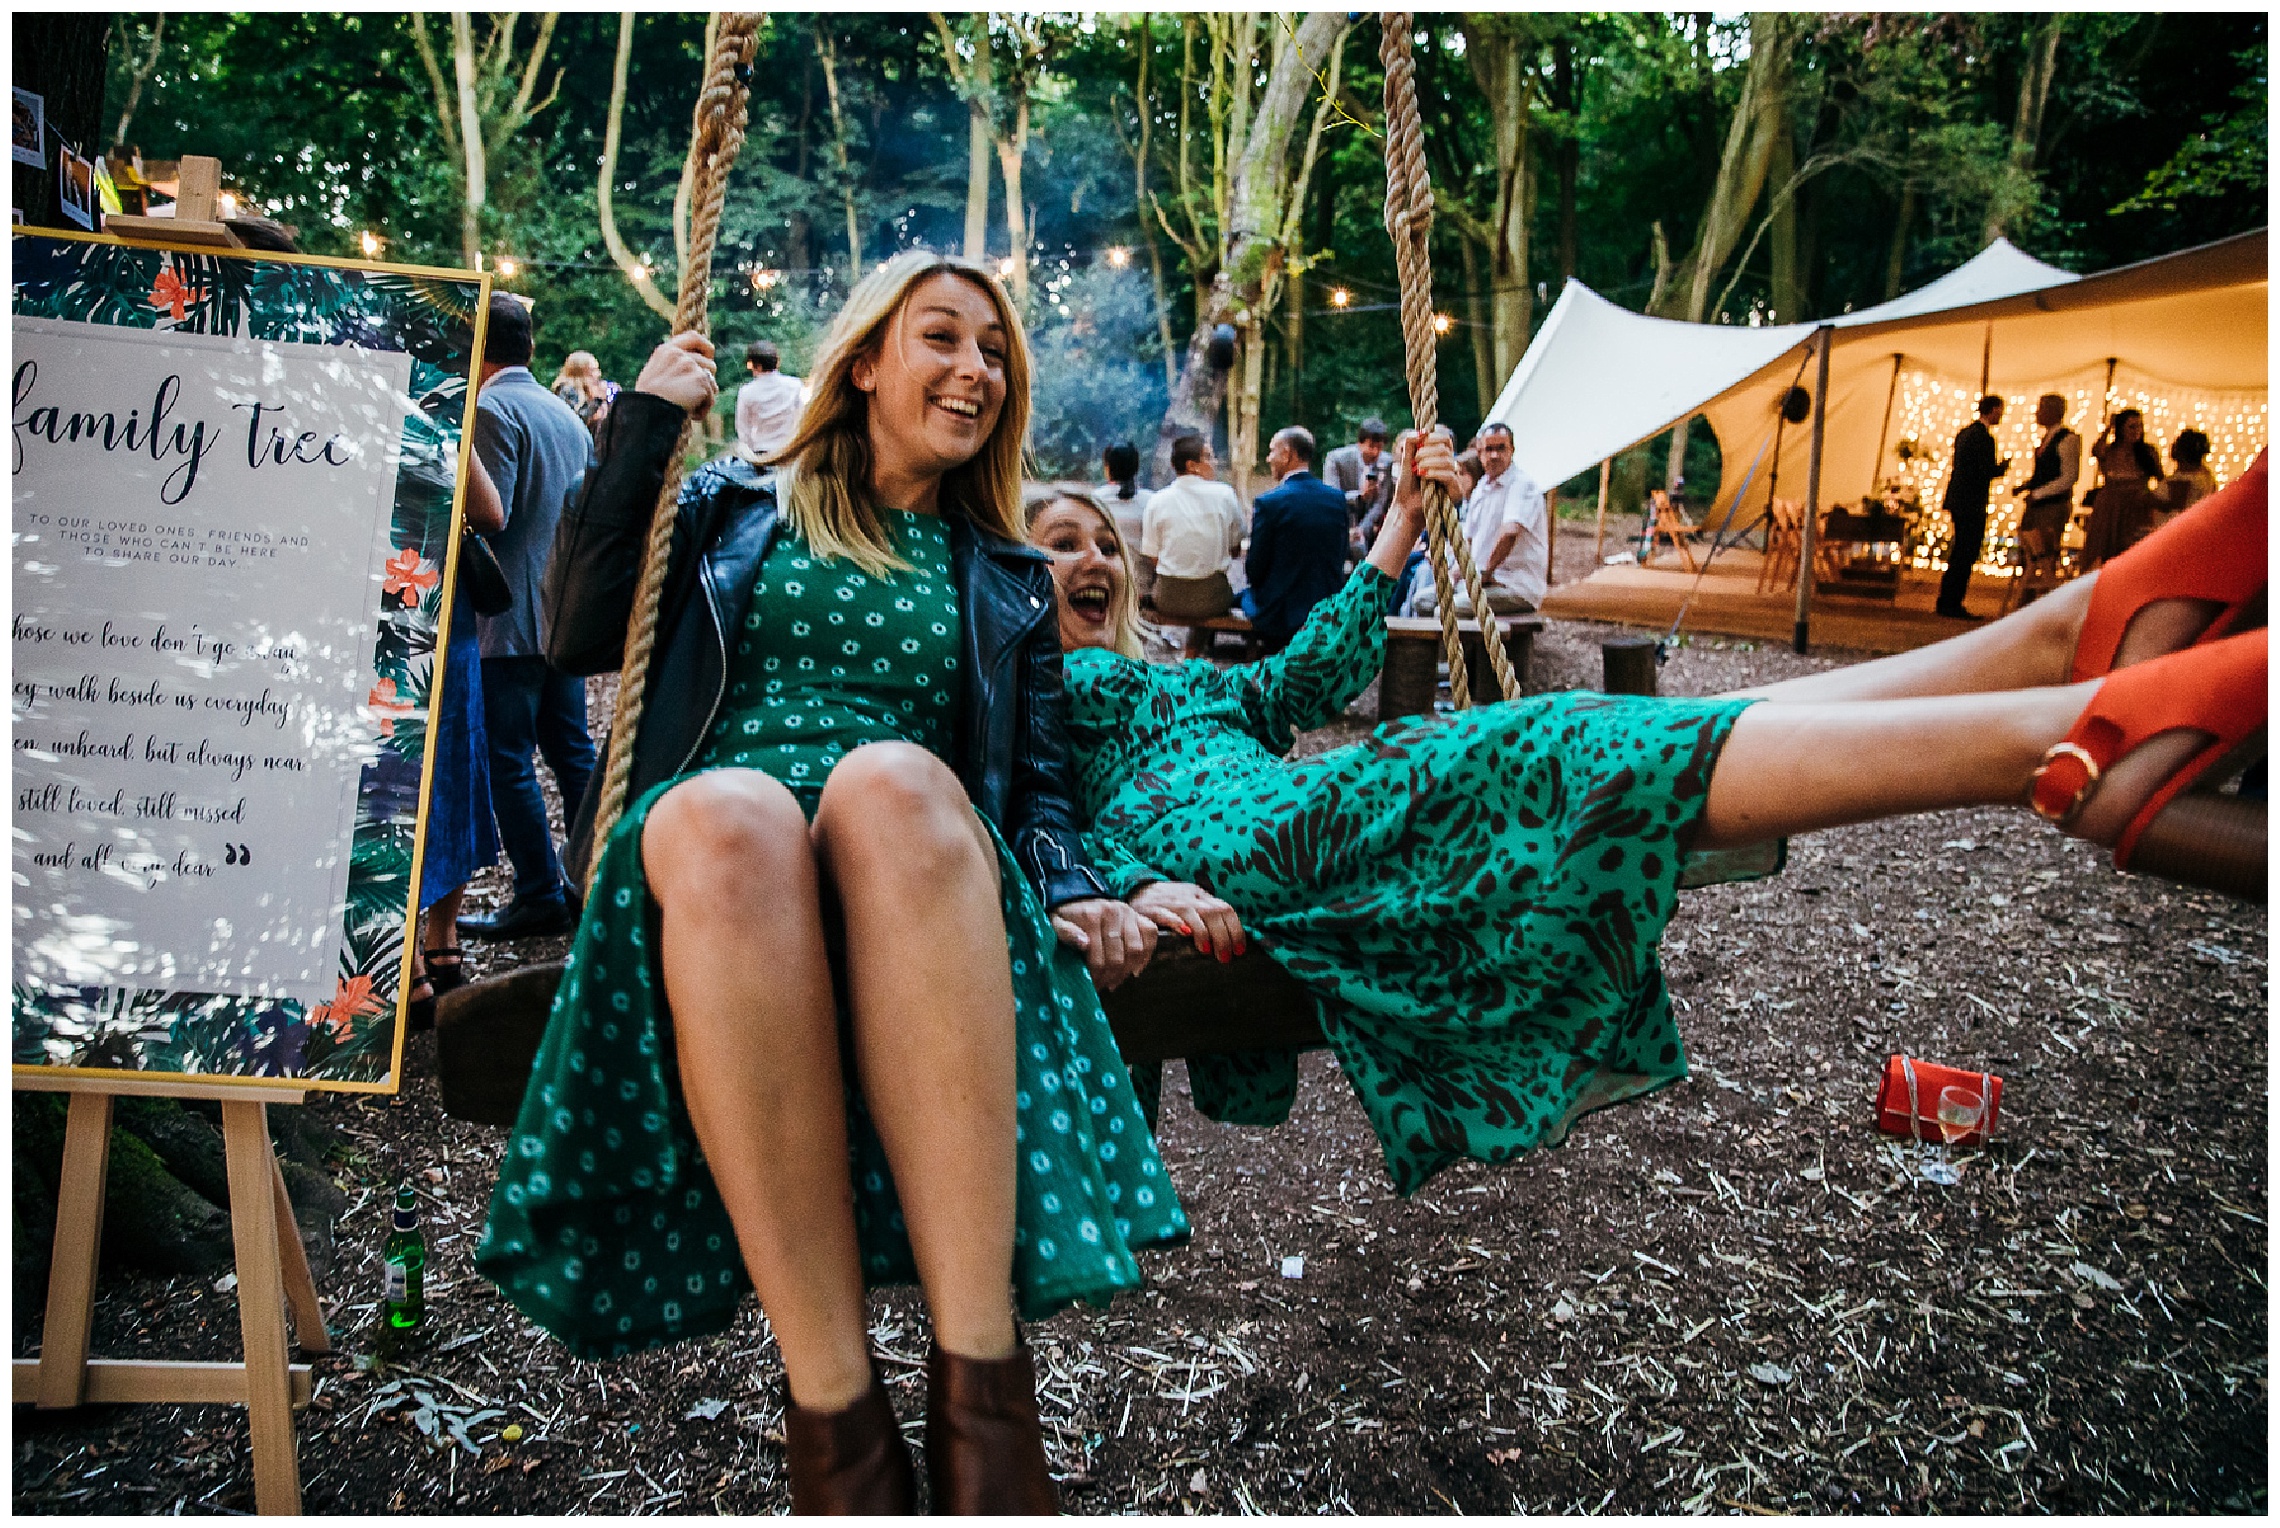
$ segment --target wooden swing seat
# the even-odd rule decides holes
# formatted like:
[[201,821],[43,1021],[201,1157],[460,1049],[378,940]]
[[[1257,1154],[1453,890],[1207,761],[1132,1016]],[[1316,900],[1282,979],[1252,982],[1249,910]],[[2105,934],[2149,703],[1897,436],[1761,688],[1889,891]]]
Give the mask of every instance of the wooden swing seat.
[[[1313,997],[1266,954],[1257,949],[1226,963],[1198,954],[1187,941],[1165,941],[1144,974],[1101,998],[1121,1054],[1130,1065],[1208,1055],[1321,1048],[1325,1043]],[[544,1034],[563,967],[549,963],[482,979],[443,996],[437,1005],[437,1071],[445,1112],[455,1118],[507,1129],[515,1123]]]

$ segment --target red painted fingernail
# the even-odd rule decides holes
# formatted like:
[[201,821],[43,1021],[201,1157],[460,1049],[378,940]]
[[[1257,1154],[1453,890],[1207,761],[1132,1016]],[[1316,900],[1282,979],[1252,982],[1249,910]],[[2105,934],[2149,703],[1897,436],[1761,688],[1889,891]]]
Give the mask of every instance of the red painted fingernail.
[[1192,929],[1187,923],[1180,923],[1175,925],[1178,933],[1184,936],[1192,935]]

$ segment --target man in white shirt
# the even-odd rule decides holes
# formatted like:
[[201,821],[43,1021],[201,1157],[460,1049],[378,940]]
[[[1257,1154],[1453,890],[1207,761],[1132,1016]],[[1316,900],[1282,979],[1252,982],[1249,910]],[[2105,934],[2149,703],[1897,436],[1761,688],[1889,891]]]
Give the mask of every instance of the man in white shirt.
[[[1501,614],[1535,611],[1548,590],[1549,554],[1547,509],[1544,491],[1514,463],[1513,435],[1507,425],[1493,422],[1483,428],[1476,447],[1485,474],[1465,504],[1462,528],[1479,570],[1492,611]],[[1420,577],[1409,601],[1410,614],[1430,614],[1437,606],[1437,591],[1431,576]],[[1463,615],[1473,614],[1469,593],[1452,567],[1457,610]]]
[[1156,611],[1168,622],[1195,622],[1226,614],[1236,599],[1227,572],[1242,544],[1246,520],[1234,489],[1215,480],[1215,461],[1209,441],[1200,435],[1180,436],[1172,446],[1173,483],[1153,494],[1144,511],[1140,555],[1143,571],[1153,571]]
[[738,392],[736,407],[737,453],[756,465],[792,440],[807,391],[801,379],[781,373],[779,351],[771,342],[761,340],[746,346],[746,364],[753,377]]

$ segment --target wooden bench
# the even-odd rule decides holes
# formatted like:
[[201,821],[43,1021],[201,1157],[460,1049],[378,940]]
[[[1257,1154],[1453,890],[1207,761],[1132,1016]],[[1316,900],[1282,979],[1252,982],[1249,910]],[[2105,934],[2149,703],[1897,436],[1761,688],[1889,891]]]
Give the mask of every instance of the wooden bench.
[[[1186,940],[1165,941],[1145,973],[1101,999],[1121,1053],[1132,1066],[1204,1055],[1321,1048],[1325,1043],[1313,997],[1266,954],[1256,949],[1227,963],[1198,954]],[[444,995],[438,1002],[436,1030],[439,1083],[444,1109],[453,1117],[507,1129],[515,1123],[547,1023],[562,967],[547,963],[483,979]]]
[[[1251,622],[1240,613],[1232,612],[1190,625],[1183,650],[1183,657],[1189,659],[1214,657],[1219,639],[1226,635],[1238,639],[1239,661],[1250,661],[1262,656],[1262,647]],[[1167,625],[1179,624],[1172,618],[1157,616],[1158,620]]]
[[[1381,722],[1431,711],[1439,677],[1443,632],[1438,617],[1392,617],[1386,619],[1387,646],[1380,686],[1378,715]],[[1502,698],[1481,640],[1479,621],[1469,618],[1459,623],[1471,694],[1475,703],[1492,703]],[[1526,613],[1498,616],[1507,656],[1523,689],[1529,683],[1534,635],[1546,625],[1543,616]]]

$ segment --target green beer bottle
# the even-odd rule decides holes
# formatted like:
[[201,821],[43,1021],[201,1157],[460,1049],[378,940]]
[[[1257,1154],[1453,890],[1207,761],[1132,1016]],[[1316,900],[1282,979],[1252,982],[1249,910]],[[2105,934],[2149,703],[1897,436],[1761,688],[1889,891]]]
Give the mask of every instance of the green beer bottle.
[[424,1317],[423,1276],[427,1250],[418,1224],[416,1194],[408,1179],[400,1186],[394,1210],[392,1228],[384,1249],[384,1288],[383,1311],[386,1328],[395,1331],[408,1331],[419,1327]]

